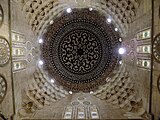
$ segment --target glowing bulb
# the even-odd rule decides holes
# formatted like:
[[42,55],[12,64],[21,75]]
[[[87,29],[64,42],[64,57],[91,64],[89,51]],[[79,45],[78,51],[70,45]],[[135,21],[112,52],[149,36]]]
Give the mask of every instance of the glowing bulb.
[[125,53],[125,49],[123,48],[119,48],[118,52],[120,53],[118,54],[124,54]]
[[107,19],[108,23],[111,23],[112,20],[109,18]]
[[93,94],[93,91],[90,91],[90,94]]
[[42,39],[38,39],[40,40],[38,41],[40,44],[44,42],[43,41]]
[[40,60],[39,63],[39,65],[43,65],[43,61]]
[[51,83],[54,83],[55,82],[54,79],[51,79]]
[[118,31],[118,28],[115,28],[115,31]]
[[119,38],[119,42],[122,42],[122,38]]
[[67,13],[71,13],[72,11],[72,9],[70,8],[68,8],[66,9]]
[[94,9],[90,7],[89,10],[90,11],[92,11]]
[[119,64],[122,64],[122,61],[119,61]]
[[51,20],[50,23],[50,25],[53,24],[53,20]]
[[72,94],[72,91],[69,91],[69,94]]

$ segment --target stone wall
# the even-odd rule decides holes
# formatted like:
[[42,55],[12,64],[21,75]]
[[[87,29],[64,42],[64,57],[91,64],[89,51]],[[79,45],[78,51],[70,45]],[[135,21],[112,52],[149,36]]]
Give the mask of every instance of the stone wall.
[[[36,71],[37,67],[38,55],[39,55],[38,51],[37,36],[32,32],[33,26],[37,26],[37,20],[26,19],[26,17],[30,17],[27,11],[27,16],[24,11],[28,9],[23,8],[23,1],[19,2],[19,0],[0,0],[0,5],[2,6],[4,14],[4,19],[2,24],[0,27],[0,36],[2,36],[9,42],[10,46],[10,50],[13,52],[15,48],[23,48],[24,51],[23,55],[15,56],[12,53],[8,63],[0,67],[0,75],[6,80],[7,86],[7,91],[5,96],[3,100],[0,104],[0,110],[6,118],[11,118],[12,115],[15,115],[13,119],[18,120],[23,118],[30,119],[57,119],[62,118],[63,113],[66,106],[76,99],[80,97],[84,97],[96,105],[100,115],[100,118],[111,119],[119,118],[120,119],[127,119],[127,117],[123,116],[126,111],[125,109],[131,110],[136,104],[134,104],[128,107],[124,107],[124,109],[119,109],[120,105],[111,106],[120,102],[123,99],[114,99],[114,95],[107,100],[107,95],[112,95],[111,91],[112,92],[117,92],[109,90],[108,93],[100,87],[100,93],[94,93],[96,97],[89,94],[77,93],[78,94],[69,95],[62,99],[57,99],[56,97],[62,92],[55,92],[58,94],[49,105],[45,101],[42,109],[37,108],[38,110],[32,114],[28,113],[26,117],[19,116],[19,111],[22,109],[26,99],[28,99],[36,104],[37,97],[43,98],[43,97],[47,98],[49,88],[51,88],[51,91],[55,91],[59,90],[59,87],[52,87],[49,82],[38,79],[36,82],[33,78],[35,77],[33,73]],[[140,58],[151,59],[151,55],[140,55],[136,53],[137,45],[141,43],[137,41],[136,36],[139,31],[143,31],[145,29],[151,28],[152,17],[151,14],[152,13],[151,6],[151,0],[140,0],[140,5],[138,9],[134,9],[134,13],[137,14],[132,16],[132,22],[127,22],[121,14],[128,14],[124,12],[119,13],[120,22],[125,21],[127,28],[125,32],[128,32],[126,36],[123,40],[124,46],[127,45],[127,54],[123,56],[123,62],[126,66],[126,71],[130,71],[127,74],[132,81],[134,93],[134,97],[137,101],[137,98],[142,98],[142,104],[141,108],[145,108],[148,114],[149,112],[150,88],[150,69],[141,68],[137,66],[137,59]],[[152,79],[153,77],[152,100],[152,113],[157,120],[160,116],[160,93],[157,87],[157,81],[160,75],[160,64],[154,58],[153,65],[153,72]],[[160,31],[160,19],[159,12],[160,0],[155,0],[154,18],[155,16],[154,27],[154,38]],[[113,11],[110,11],[112,13],[119,11],[122,6],[122,3],[127,1],[123,0],[119,3],[109,2],[103,4],[107,1],[100,3],[105,11],[109,12],[109,9],[105,10],[107,5]],[[33,85],[38,85],[42,83],[44,88],[40,89],[40,85],[35,89],[27,89],[27,93],[25,89]],[[14,39],[12,35],[17,35],[22,38],[23,42],[19,42],[12,40]],[[43,23],[49,24],[50,20],[52,20],[53,16],[45,21],[41,22],[41,25],[45,25]],[[141,44],[151,44],[151,37],[146,41],[142,41]],[[48,86],[46,91],[41,89],[46,88],[45,84]],[[32,93],[36,93],[33,99],[32,98]],[[122,83],[126,84],[128,78]],[[119,7],[115,9],[115,3]],[[125,100],[122,105],[126,106]],[[108,86],[106,84],[105,86],[107,91]],[[32,12],[32,9],[29,9],[29,12]],[[9,5],[11,10],[9,13]],[[47,6],[47,10],[51,9]],[[116,19],[116,14],[113,18]],[[117,88],[117,85],[112,87]],[[44,92],[47,94],[43,96]],[[127,100],[130,99],[128,95]],[[55,98],[56,101],[57,102],[53,102]],[[59,0],[62,2],[63,4],[63,0]],[[52,14],[55,11],[51,11]],[[96,3],[94,7],[96,8]],[[7,3],[10,1],[10,4]],[[55,8],[56,10],[59,8]],[[126,19],[130,19],[130,17]],[[127,92],[123,92],[127,94]],[[117,84],[116,82],[113,83]]]
[[[3,63],[7,63],[5,65],[1,64],[3,66],[0,66],[0,74],[5,80],[7,85],[5,89],[6,89],[6,93],[3,94],[5,94],[4,99],[3,98],[4,97],[0,98],[4,100],[0,104],[0,110],[5,117],[8,118],[12,116],[13,114],[14,109],[13,104],[13,99],[12,95],[13,97],[12,90],[13,90],[12,85],[12,81],[11,76],[12,78],[11,63],[11,57],[9,53],[8,54],[5,47],[7,46],[2,46],[5,44],[0,43],[1,44],[0,47],[1,47],[0,50],[1,51],[0,54],[1,54],[0,58],[1,58],[0,62],[2,63],[3,62],[1,61],[6,59],[8,61]],[[10,25],[9,11],[8,0],[0,0],[0,4],[3,10],[3,14],[4,16],[3,21],[0,27],[0,36],[6,39],[6,40],[9,44],[9,46],[11,46],[10,37],[10,27],[9,23]],[[0,84],[1,89],[2,88],[6,85],[2,85],[2,80]],[[8,56],[9,56],[9,61],[5,58]],[[3,92],[2,91],[2,94],[0,93],[2,96]],[[0,90],[4,91],[2,89]]]
[[138,45],[151,44],[151,37],[145,40],[138,41],[137,38],[137,33],[146,29],[151,28],[151,22],[152,18],[151,13],[151,1],[149,0],[141,0],[140,3],[139,9],[137,11],[137,16],[134,18],[132,23],[130,24],[129,25],[128,33],[126,38],[124,38],[124,47],[128,50],[124,56],[123,57],[124,61],[127,65],[127,69],[129,72],[131,79],[133,79],[134,84],[136,92],[136,96],[142,98],[144,104],[143,105],[147,112],[149,112],[149,108],[150,90],[150,68],[146,69],[147,68],[138,67],[137,64],[138,59],[146,59],[150,60],[151,59],[150,54],[146,55],[147,54],[138,54],[137,51],[137,47]]
[[[22,55],[13,55],[12,58],[13,66],[12,64],[13,70],[13,79],[14,85],[13,83],[14,88],[15,106],[15,110],[16,114],[15,119],[20,119],[18,115],[18,111],[22,108],[23,101],[25,97],[25,89],[32,80],[33,74],[36,68],[38,56],[38,51],[37,53],[38,47],[39,47],[37,43],[38,43],[37,37],[32,31],[29,25],[28,24],[24,14],[22,11],[21,2],[11,1],[11,32],[12,38],[11,36],[12,42],[12,47],[13,51],[15,48],[23,48],[24,50],[24,54]],[[18,36],[20,40],[14,41],[14,39],[13,35],[17,35]],[[20,63],[19,65],[23,67],[21,68],[20,66],[18,70],[16,67],[16,64],[18,68],[18,62]]]
[[[152,114],[154,115],[155,119],[159,119],[158,118],[160,119],[160,106],[159,108],[160,104],[160,91],[158,91],[158,87],[157,82],[160,75],[160,62],[157,62],[154,58],[153,63],[153,76],[152,74],[153,81],[152,88],[153,86],[152,91]],[[154,37],[156,37],[156,35],[160,33],[160,1],[158,0],[154,0]]]

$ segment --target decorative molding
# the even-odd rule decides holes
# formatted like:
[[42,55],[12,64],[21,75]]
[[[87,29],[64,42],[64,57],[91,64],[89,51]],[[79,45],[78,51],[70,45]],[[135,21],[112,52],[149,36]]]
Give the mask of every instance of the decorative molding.
[[13,67],[12,65],[13,69],[13,73],[18,72],[27,68],[27,61],[22,59],[23,60],[19,60],[13,61]]
[[160,18],[160,5],[159,7],[159,20]]
[[7,83],[5,79],[1,74],[0,77],[0,105],[2,103],[3,99],[4,99],[7,92]]
[[112,23],[106,25],[106,19],[105,15],[98,12],[94,10],[91,12],[87,9],[83,9],[79,10],[74,8],[72,13],[68,14],[65,11],[60,18],[55,18],[55,24],[52,24],[42,38],[44,39],[44,43],[41,46],[41,52],[42,52],[41,56],[44,62],[44,70],[48,71],[50,77],[55,77],[61,85],[65,86],[67,90],[68,89],[74,91],[86,91],[84,92],[90,91],[96,88],[101,84],[105,83],[104,79],[113,71],[117,64],[118,60],[120,56],[117,52],[117,48],[122,44],[118,41],[119,37],[119,33],[116,32]]
[[151,28],[147,28],[143,30],[142,30],[136,34],[137,40],[137,41],[150,39],[151,37]]
[[102,100],[105,100],[113,105],[117,105],[121,108],[126,110],[127,111],[126,114],[123,115],[128,117],[129,118],[133,118],[131,119],[137,118],[141,119],[144,117],[144,118],[147,116],[143,116],[147,113],[143,107],[143,100],[140,98],[137,99],[136,92],[134,86],[134,84],[132,80],[129,75],[128,71],[126,69],[125,65],[122,65],[115,75],[110,78],[108,78],[107,82],[108,83],[100,87],[99,88],[99,89],[93,92],[93,96],[94,95]]
[[78,98],[70,103],[70,104],[65,107],[62,117],[62,119],[100,119],[100,116],[96,105],[95,105],[88,100],[86,99],[88,98],[83,97],[82,98]]
[[2,7],[0,3],[0,28],[3,23],[4,17],[3,7],[2,9]]
[[156,61],[160,63],[160,33],[159,34],[158,33],[154,39],[153,44],[153,54]]
[[54,102],[55,102],[60,99],[66,97],[67,94],[68,96],[68,92],[65,90],[64,90],[62,86],[58,86],[52,83],[51,82],[44,74],[44,72],[40,69],[38,68],[34,73],[34,77],[32,79],[32,83],[27,86],[29,87],[26,87],[25,91],[24,95],[25,93],[26,99],[25,97],[23,104],[22,102],[22,107],[19,111],[20,116],[23,117],[30,115],[34,113],[38,110],[43,109],[43,107],[47,105],[48,106]]
[[10,48],[9,43],[5,38],[0,36],[0,67],[1,67],[5,65],[9,62],[10,58]]
[[136,15],[137,9],[139,6],[140,0],[113,0],[115,1],[105,0],[97,1],[97,0],[90,2],[85,1],[81,0],[82,1],[76,3],[76,1],[74,0],[69,1],[67,0],[60,1],[56,0],[42,1],[44,0],[36,0],[32,1],[30,0],[26,0],[23,5],[23,10],[26,14],[26,17],[28,21],[29,25],[31,25],[33,32],[34,30],[37,35],[42,35],[46,28],[50,25],[50,21],[57,17],[61,15],[61,14],[68,6],[67,2],[71,2],[72,6],[72,8],[85,8],[92,7],[93,9],[97,9],[103,13],[105,13],[107,17],[112,17],[112,22],[115,23],[116,26],[119,30],[123,37],[124,36],[125,36],[127,32],[128,28],[128,24],[132,22],[132,20]]
[[157,81],[157,87],[160,94],[160,74],[159,77]]

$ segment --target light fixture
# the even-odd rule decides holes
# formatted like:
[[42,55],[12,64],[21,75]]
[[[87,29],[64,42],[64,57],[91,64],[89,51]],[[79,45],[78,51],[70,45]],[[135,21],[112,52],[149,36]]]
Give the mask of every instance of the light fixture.
[[54,79],[51,79],[51,83],[54,83],[55,82]]
[[40,39],[38,41],[40,44],[44,42],[42,41],[44,40]]
[[72,9],[70,8],[68,8],[66,9],[67,13],[71,13],[72,11]]
[[119,42],[122,42],[122,38],[119,38]]
[[93,94],[93,91],[90,91],[90,94]]
[[41,60],[39,60],[39,65],[43,65],[43,61]]
[[122,61],[120,59],[119,64],[122,64]]
[[108,23],[111,23],[112,20],[109,18],[107,20]]
[[72,94],[72,91],[69,91],[69,94]]
[[91,7],[90,6],[89,11],[92,11],[94,9]]
[[118,52],[120,53],[118,54],[124,54],[125,53],[125,49],[123,48],[119,48]]
[[53,20],[51,20],[50,23],[50,25],[53,24]]
[[115,28],[115,31],[118,31],[118,28]]

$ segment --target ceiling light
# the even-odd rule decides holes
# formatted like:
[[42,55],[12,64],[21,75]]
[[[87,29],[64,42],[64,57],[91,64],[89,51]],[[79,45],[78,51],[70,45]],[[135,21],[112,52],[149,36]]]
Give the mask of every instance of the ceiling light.
[[54,83],[55,82],[54,79],[51,79],[51,83]]
[[94,9],[91,7],[90,6],[89,11],[92,11]]
[[72,11],[72,9],[70,8],[68,8],[66,9],[67,13],[71,13]]
[[119,61],[119,64],[122,64],[122,61]]
[[115,28],[115,31],[118,31],[118,28]]
[[53,20],[51,20],[50,23],[50,25],[53,24]]
[[109,18],[107,20],[108,23],[111,23],[112,20]]
[[39,65],[43,65],[43,61],[40,60],[39,63]]
[[120,53],[118,54],[124,54],[125,53],[125,49],[123,48],[119,48],[118,52]]
[[122,38],[119,38],[119,42],[122,42]]
[[69,94],[72,94],[72,91],[69,91]]
[[44,42],[43,41],[42,39],[38,39],[40,40],[38,41],[40,44]]

